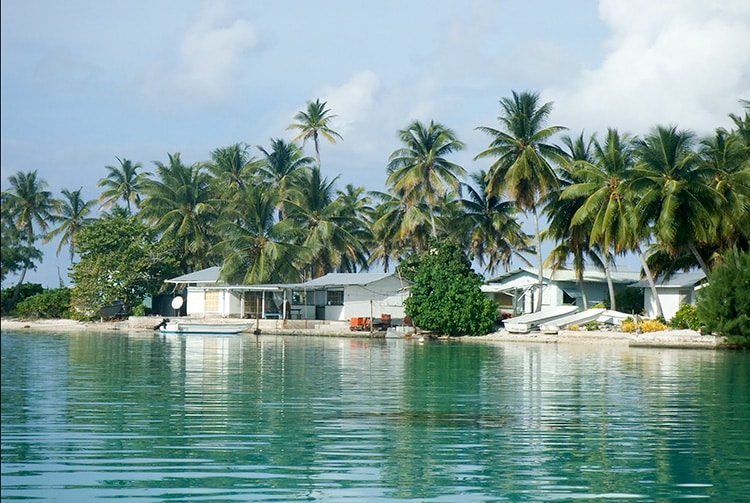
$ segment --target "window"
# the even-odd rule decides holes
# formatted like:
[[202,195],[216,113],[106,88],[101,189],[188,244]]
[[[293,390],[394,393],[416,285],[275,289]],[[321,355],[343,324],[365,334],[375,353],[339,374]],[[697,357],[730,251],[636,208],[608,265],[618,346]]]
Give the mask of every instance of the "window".
[[327,305],[343,305],[344,298],[344,294],[343,290],[327,290]]

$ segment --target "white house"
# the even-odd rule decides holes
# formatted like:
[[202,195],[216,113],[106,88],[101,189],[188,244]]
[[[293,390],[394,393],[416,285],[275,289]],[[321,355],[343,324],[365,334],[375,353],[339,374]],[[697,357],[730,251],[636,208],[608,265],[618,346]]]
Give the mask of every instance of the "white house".
[[[577,305],[582,311],[601,302],[609,295],[605,272],[594,269],[586,269],[583,274],[583,281],[588,305],[583,307],[583,295],[574,270],[570,269],[543,269],[542,309],[564,305]],[[518,268],[491,279],[481,287],[483,291],[497,302],[504,314],[522,314],[534,312],[539,292],[537,270],[530,268]],[[639,279],[639,272],[613,269],[611,274],[616,294]]]
[[265,319],[283,319],[348,321],[354,317],[380,318],[383,314],[390,315],[393,321],[405,318],[403,302],[408,294],[409,284],[394,274],[380,273],[331,273],[319,278],[302,283],[294,284],[231,285],[219,280],[220,267],[214,267],[170,279],[165,281],[175,285],[175,295],[185,295],[186,315],[196,317],[227,317]]
[[[677,273],[666,279],[657,279],[655,283],[657,294],[661,303],[662,311],[665,320],[671,320],[683,304],[696,305],[696,294],[705,280],[705,275],[701,270]],[[632,287],[643,288],[644,294],[644,306],[647,317],[652,318],[657,316],[656,302],[647,280],[636,282]]]

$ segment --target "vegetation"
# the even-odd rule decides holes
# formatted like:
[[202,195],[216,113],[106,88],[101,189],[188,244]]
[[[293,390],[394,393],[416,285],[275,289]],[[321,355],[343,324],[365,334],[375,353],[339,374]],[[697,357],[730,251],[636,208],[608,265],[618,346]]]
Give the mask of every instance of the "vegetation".
[[71,305],[78,318],[97,318],[101,308],[116,302],[124,302],[126,312],[140,303],[146,295],[156,294],[162,288],[164,279],[175,275],[178,270],[171,247],[159,242],[157,232],[151,227],[132,217],[117,215],[103,218],[83,228],[79,234],[76,251],[80,254],[80,260],[72,266],[71,277],[75,283],[71,295]]
[[[36,171],[19,172],[9,177],[9,188],[2,193],[2,279],[17,274],[19,283],[2,305],[6,311],[22,299],[24,276],[42,260],[39,243],[56,239],[58,253],[67,247],[72,256],[73,304],[89,311],[116,299],[136,305],[169,276],[220,264],[226,279],[247,283],[296,282],[331,272],[354,272],[377,267],[387,271],[402,263],[400,274],[415,277],[430,243],[451,242],[490,274],[509,269],[513,256],[537,265],[541,280],[541,267],[574,267],[580,284],[584,266],[595,265],[607,274],[618,256],[630,252],[639,256],[644,277],[653,285],[655,277],[701,267],[714,283],[714,275],[733,248],[744,254],[750,249],[750,101],[741,101],[744,114],[729,114],[733,126],[703,138],[674,126],[657,125],[643,137],[630,137],[612,128],[599,135],[556,138],[566,128],[549,125],[554,104],[544,103],[536,92],[513,92],[499,101],[498,127],[477,127],[491,139],[487,147],[474,156],[479,168],[472,173],[452,158],[466,147],[455,130],[436,121],[412,121],[395,134],[399,144],[384,162],[385,192],[373,192],[359,186],[337,187],[338,177],[329,175],[321,164],[318,139],[344,140],[333,128],[334,116],[325,101],[310,101],[289,127],[300,133],[291,143],[274,137],[265,147],[239,143],[213,149],[208,160],[185,163],[177,151],[150,168],[121,156],[102,171],[98,216],[91,215],[97,201],[82,198],[82,190],[63,189],[61,198],[54,197]],[[738,332],[745,318],[719,322],[718,305],[710,313],[712,330]],[[612,308],[640,313],[638,304],[610,293]],[[534,223],[534,235],[524,234],[519,219],[525,213]],[[544,239],[553,242],[552,254],[544,260],[541,244]],[[482,331],[466,320],[456,334]],[[123,239],[105,238],[103,228],[122,235]],[[305,153],[306,140],[315,148],[312,157]],[[542,229],[541,215],[546,217],[548,228]]]
[[421,329],[454,336],[465,335],[477,336],[489,333],[497,320],[498,308],[495,303],[481,292],[482,278],[472,270],[470,262],[458,245],[451,242],[447,242],[438,247],[432,248],[423,254],[411,289],[411,293],[405,302],[406,315],[411,317],[415,325]]
[[71,294],[69,288],[64,287],[53,289],[49,289],[27,298],[17,304],[15,308],[16,314],[23,318],[66,318],[70,317]]
[[657,319],[651,320],[641,320],[637,323],[632,319],[629,318],[623,322],[621,327],[622,331],[631,333],[639,331],[643,333],[655,332],[667,330],[671,327],[662,321]]
[[689,304],[682,304],[669,323],[672,328],[679,329],[683,329],[700,330],[702,325],[697,313],[697,307]]
[[697,306],[697,315],[709,331],[728,337],[730,344],[738,346],[750,347],[750,252],[744,251],[732,250],[724,256],[723,262],[715,267],[709,283],[701,289]]

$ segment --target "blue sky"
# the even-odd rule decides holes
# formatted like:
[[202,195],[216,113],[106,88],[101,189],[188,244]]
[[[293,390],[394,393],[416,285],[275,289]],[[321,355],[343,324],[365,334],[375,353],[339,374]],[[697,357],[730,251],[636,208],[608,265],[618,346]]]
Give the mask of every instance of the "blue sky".
[[[471,159],[488,144],[488,138],[475,130],[476,126],[497,126],[498,100],[513,91],[533,90],[555,105],[549,125],[567,125],[570,134],[604,132],[608,126],[639,135],[657,124],[674,124],[706,135],[719,126],[729,126],[728,113],[741,113],[738,99],[750,99],[750,3],[746,0],[532,0],[524,2],[500,0],[281,1],[114,0],[1,0],[1,146],[2,190],[8,187],[7,177],[19,171],[38,170],[53,192],[82,187],[86,198],[98,198],[97,180],[106,175],[105,165],[117,165],[116,156],[142,162],[145,171],[177,151],[187,163],[208,160],[213,149],[239,142],[269,147],[271,138],[291,139],[295,134],[285,129],[308,100],[323,99],[336,117],[333,125],[344,141],[320,144],[324,175],[373,190],[384,189],[386,159],[398,146],[397,131],[413,120],[435,120],[452,128],[468,148],[454,159],[471,172],[487,167]],[[45,247],[45,262],[28,280],[56,286],[58,269],[66,280],[67,253],[55,257],[56,242]]]

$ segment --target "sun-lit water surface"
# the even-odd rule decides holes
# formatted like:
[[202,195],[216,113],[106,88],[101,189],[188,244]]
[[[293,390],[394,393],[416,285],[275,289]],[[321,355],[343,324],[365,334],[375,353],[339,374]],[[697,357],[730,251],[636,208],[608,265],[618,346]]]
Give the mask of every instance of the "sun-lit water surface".
[[667,502],[693,500],[724,502],[749,501],[750,489],[750,354],[699,350],[631,349],[619,346],[445,342],[268,336],[212,337],[116,333],[47,334],[2,332],[2,500],[88,501],[95,499],[128,499],[138,501],[426,501],[430,502],[545,501]]

